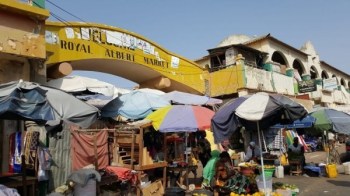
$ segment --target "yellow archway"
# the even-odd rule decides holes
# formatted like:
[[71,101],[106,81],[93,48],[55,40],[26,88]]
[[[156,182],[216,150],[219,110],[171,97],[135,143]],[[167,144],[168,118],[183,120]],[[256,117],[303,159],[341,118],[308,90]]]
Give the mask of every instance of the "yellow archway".
[[155,43],[137,34],[118,28],[100,24],[75,22],[69,22],[69,24],[58,22],[46,22],[46,47],[48,55],[47,64],[47,69],[53,73],[56,69],[60,69],[59,65],[63,63],[69,63],[74,70],[80,70],[97,71],[117,75],[137,83],[142,87],[148,87],[161,89],[165,91],[178,90],[199,94],[205,94],[205,81],[208,76],[208,72],[194,62],[172,53],[166,50]]

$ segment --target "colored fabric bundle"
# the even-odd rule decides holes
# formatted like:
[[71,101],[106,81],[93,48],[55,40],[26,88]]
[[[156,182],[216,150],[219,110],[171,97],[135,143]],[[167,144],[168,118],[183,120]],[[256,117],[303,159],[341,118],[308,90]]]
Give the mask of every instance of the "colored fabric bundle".
[[134,185],[137,181],[137,176],[133,174],[131,169],[120,167],[111,166],[107,166],[106,169],[107,172],[118,176],[118,179],[122,181],[128,181],[130,180]]

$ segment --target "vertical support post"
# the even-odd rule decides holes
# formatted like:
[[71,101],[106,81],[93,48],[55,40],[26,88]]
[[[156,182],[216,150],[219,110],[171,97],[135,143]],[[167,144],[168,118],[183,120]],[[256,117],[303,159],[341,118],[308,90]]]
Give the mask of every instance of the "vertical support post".
[[[266,181],[265,177],[264,168],[263,156],[262,151],[260,153],[261,162],[262,172],[263,179],[264,193],[266,196]],[[257,121],[257,125],[258,135],[259,143],[260,151],[262,148],[261,139],[260,132],[259,121]]]
[[[131,169],[134,169],[134,157],[135,141],[135,130],[132,130],[131,141]],[[140,152],[140,149],[139,150]],[[139,164],[140,166],[140,163]]]

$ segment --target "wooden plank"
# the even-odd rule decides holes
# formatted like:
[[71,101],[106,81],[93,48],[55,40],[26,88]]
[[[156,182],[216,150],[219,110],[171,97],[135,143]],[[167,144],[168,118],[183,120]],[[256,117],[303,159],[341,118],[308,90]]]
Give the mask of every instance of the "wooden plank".
[[135,165],[135,170],[139,171],[143,170],[147,170],[156,168],[165,167],[167,166],[167,162],[163,161],[165,162],[160,162],[147,165],[141,165],[143,166],[138,165]]

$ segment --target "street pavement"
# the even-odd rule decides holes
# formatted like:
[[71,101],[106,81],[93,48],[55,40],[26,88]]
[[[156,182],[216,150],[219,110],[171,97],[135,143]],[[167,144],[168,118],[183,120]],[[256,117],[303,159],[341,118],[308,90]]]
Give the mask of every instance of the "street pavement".
[[[350,195],[350,175],[345,175],[343,165],[337,165],[338,174],[336,178],[320,177],[310,177],[306,175],[297,176],[286,174],[285,173],[284,178],[273,178],[273,182],[279,182],[296,185],[299,189],[298,196],[317,196],[322,195],[341,196],[345,196]],[[327,159],[327,153],[323,151],[317,151],[304,154],[306,158],[306,163],[317,164],[322,163],[326,163]],[[350,161],[350,155],[345,153],[345,144],[339,144],[338,148],[337,148],[343,162]],[[192,173],[189,175],[190,179],[190,183],[195,183],[198,187],[199,183],[199,180],[202,175],[202,169],[200,165],[197,171],[197,180],[194,181]]]
[[[341,196],[345,196],[350,195],[350,175],[344,175],[344,165],[337,165],[338,174],[336,178],[320,177],[307,177],[306,175],[300,176],[295,176],[285,175],[284,178],[273,178],[273,182],[281,182],[290,184],[294,184],[298,187],[300,191],[298,196],[315,196],[324,195]],[[305,154],[307,164],[308,163],[312,163],[317,164],[322,163],[326,163],[327,159],[327,153],[323,151],[318,151]],[[350,157],[345,151],[345,144],[339,144],[337,148],[343,162],[350,161]]]

